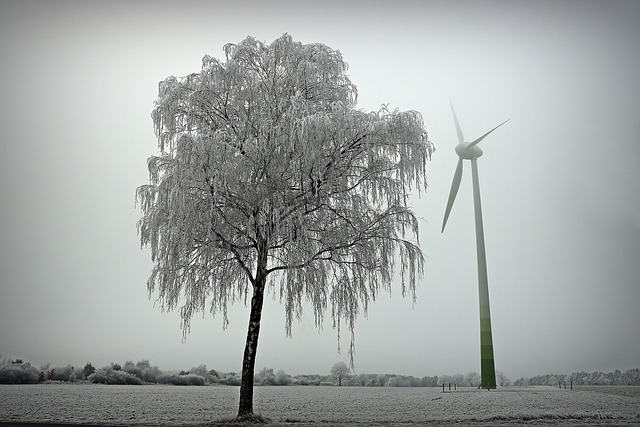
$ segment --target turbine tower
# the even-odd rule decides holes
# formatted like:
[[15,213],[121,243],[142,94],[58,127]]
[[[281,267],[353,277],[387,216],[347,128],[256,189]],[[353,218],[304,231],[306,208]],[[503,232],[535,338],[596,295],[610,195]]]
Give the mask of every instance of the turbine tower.
[[463,160],[470,160],[472,168],[473,191],[475,220],[477,259],[479,291],[481,364],[481,388],[496,389],[495,368],[491,327],[488,284],[484,235],[477,165],[477,160],[483,153],[478,144],[487,136],[508,121],[503,122],[472,142],[466,143],[454,109],[451,103],[459,144],[454,148],[459,158],[445,212],[442,228],[443,233],[461,182],[463,164]]

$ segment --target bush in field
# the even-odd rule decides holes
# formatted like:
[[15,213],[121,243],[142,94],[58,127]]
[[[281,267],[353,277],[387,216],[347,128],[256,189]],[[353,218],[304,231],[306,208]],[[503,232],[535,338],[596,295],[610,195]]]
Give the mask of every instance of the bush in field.
[[504,373],[500,371],[496,371],[496,379],[497,385],[502,387],[506,387],[511,385],[511,381]]
[[299,375],[292,378],[292,384],[297,385],[321,385],[319,384],[327,378],[317,374],[308,374],[306,375]]
[[115,370],[109,367],[98,370],[89,376],[88,380],[94,383],[107,384],[132,385],[141,385],[143,380],[127,372],[120,370]]
[[274,372],[272,368],[267,368],[265,367],[258,372],[254,376],[254,385],[275,385],[276,381]]
[[240,386],[241,375],[234,372],[224,373],[220,378],[219,383],[225,385],[227,385]]
[[184,385],[203,386],[205,383],[205,378],[202,376],[194,374],[188,374],[179,377],[181,382],[176,385]]
[[513,385],[516,386],[528,386],[529,384],[529,379],[527,378],[521,377],[513,382]]
[[276,373],[275,378],[275,384],[278,385],[288,385],[292,383],[292,379],[287,373],[282,370],[280,370]]
[[149,366],[142,369],[141,379],[146,382],[154,383],[158,382],[157,379],[162,373],[162,371],[156,366],[152,366],[154,367]]
[[293,385],[316,385],[316,386],[320,384],[320,380],[316,378],[312,378],[308,376],[303,375],[300,375],[293,377],[291,383]]
[[213,370],[208,371],[206,376],[205,377],[206,380],[211,384],[219,383],[220,379],[220,377],[217,371],[212,369]]
[[171,377],[176,375],[171,374],[167,373],[161,372],[156,376],[155,381],[159,384],[171,384]]
[[123,370],[139,378],[143,381],[149,383],[157,383],[157,377],[163,372],[156,366],[151,366],[150,362],[146,359],[142,359],[135,363],[135,366],[132,361],[127,361],[123,367]]
[[203,364],[196,367],[192,367],[188,373],[205,377],[208,375],[207,368],[205,364]]
[[132,361],[126,361],[122,366],[122,371],[126,372],[139,378],[142,379],[142,369],[141,369]]
[[82,371],[82,377],[83,379],[87,379],[90,375],[96,372],[96,368],[90,363],[87,363],[84,367]]
[[150,362],[146,359],[142,359],[135,363],[132,361],[127,361],[121,366],[117,364],[112,364],[112,370],[121,370],[138,378],[144,382],[149,383],[157,383],[157,377],[163,373],[157,366],[151,366]]
[[163,373],[157,376],[157,382],[161,384],[166,384],[186,386],[201,386],[205,384],[205,378],[199,375],[191,374],[178,375],[172,374],[165,374]]
[[[463,384],[457,384],[459,385],[469,387],[479,387],[481,383],[481,376],[478,372],[474,371],[471,371],[465,375]],[[496,381],[497,385],[501,385],[500,382],[500,378],[499,380],[498,375],[496,372]]]
[[28,363],[24,364],[8,364],[0,366],[0,384],[34,384],[39,382],[41,377],[40,378],[41,371],[33,367]]
[[78,378],[74,375],[74,366],[69,365],[65,367],[56,367],[49,370],[47,377],[49,380],[56,381],[74,381]]
[[219,377],[218,373],[214,370],[207,370],[205,363],[196,367],[192,367],[189,373],[191,374],[198,375],[204,378],[206,384],[214,384],[219,382]]
[[438,376],[425,376],[420,380],[422,388],[423,387],[437,387],[438,383]]
[[410,377],[401,375],[397,375],[390,377],[387,383],[387,386],[392,387],[410,387],[411,385],[411,381]]

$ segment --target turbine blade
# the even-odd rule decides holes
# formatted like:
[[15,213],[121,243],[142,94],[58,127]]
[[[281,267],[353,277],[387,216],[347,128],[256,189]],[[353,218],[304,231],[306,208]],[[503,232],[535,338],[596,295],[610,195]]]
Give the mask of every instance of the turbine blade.
[[454,176],[451,188],[450,193],[445,212],[442,228],[441,232],[445,231],[444,230],[449,216],[454,202],[461,182],[462,172],[463,166],[462,164],[463,160],[460,156]]
[[470,148],[478,144],[479,143],[487,136],[501,126],[510,120],[511,119],[507,119],[507,120],[503,122],[486,133],[477,139],[467,145],[467,148]]
[[457,134],[460,145],[464,143],[464,139],[462,131],[460,126],[451,100],[450,101],[452,110],[456,127]]

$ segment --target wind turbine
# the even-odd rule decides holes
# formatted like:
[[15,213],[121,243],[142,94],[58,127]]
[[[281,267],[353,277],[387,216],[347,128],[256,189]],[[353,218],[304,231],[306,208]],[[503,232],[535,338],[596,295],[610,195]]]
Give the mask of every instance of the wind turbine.
[[478,144],[487,136],[509,120],[503,122],[472,142],[465,142],[462,131],[451,103],[459,144],[454,148],[459,158],[445,212],[442,228],[443,233],[461,182],[463,166],[463,160],[470,160],[472,168],[473,192],[475,219],[479,296],[480,318],[481,372],[481,388],[496,389],[495,368],[492,339],[489,298],[485,246],[477,165],[477,160],[483,153]]

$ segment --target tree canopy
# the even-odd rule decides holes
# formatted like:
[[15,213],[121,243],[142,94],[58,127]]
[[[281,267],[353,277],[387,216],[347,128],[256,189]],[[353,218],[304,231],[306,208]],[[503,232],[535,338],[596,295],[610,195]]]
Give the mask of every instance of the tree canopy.
[[181,78],[170,77],[159,83],[159,93],[152,115],[160,153],[148,159],[150,183],[137,189],[143,215],[138,225],[141,243],[150,247],[154,266],[147,284],[150,295],[157,291],[163,308],[170,310],[179,306],[185,335],[193,314],[208,309],[214,314],[221,312],[226,326],[228,304],[252,298],[261,308],[250,320],[258,329],[264,289],[276,293],[285,307],[287,334],[291,333],[292,320],[302,315],[303,301],[311,303],[317,326],[321,324],[330,304],[333,326],[339,331],[343,321],[352,333],[350,352],[352,357],[354,320],[382,290],[390,289],[396,263],[399,259],[401,290],[415,297],[416,276],[422,273],[424,259],[418,244],[418,220],[406,203],[411,189],[426,190],[426,164],[433,150],[419,112],[390,110],[385,106],[373,113],[356,109],[357,90],[346,74],[347,66],[340,52],[321,44],[302,45],[286,34],[268,45],[249,37],[239,43],[224,46],[225,62],[209,56],[203,58],[201,71]]
[[337,362],[332,366],[331,371],[331,376],[335,377],[338,381],[340,387],[342,384],[342,380],[350,374],[351,370],[347,364],[343,362]]

